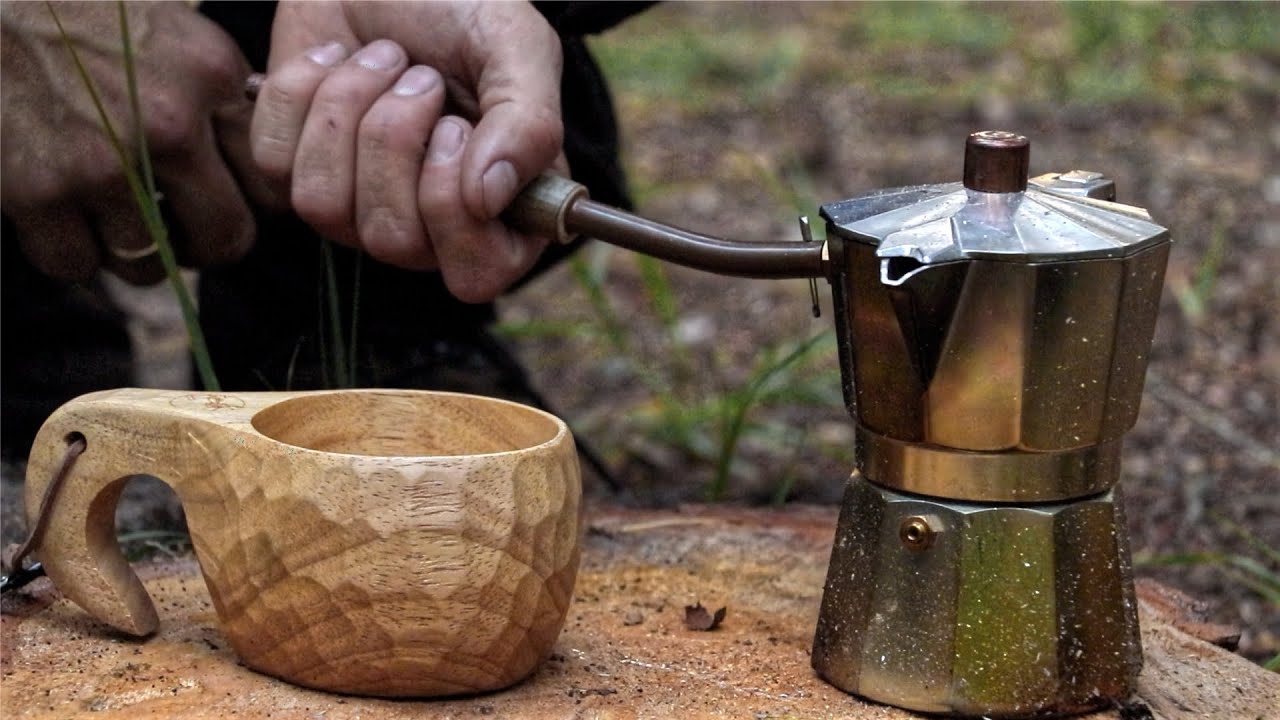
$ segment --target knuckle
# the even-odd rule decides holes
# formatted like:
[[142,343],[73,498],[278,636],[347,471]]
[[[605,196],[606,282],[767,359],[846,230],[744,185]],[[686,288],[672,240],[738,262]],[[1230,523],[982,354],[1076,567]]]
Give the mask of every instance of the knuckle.
[[21,181],[17,181],[17,174],[6,168],[5,174],[6,180],[3,184],[3,198],[6,212],[42,207],[53,203],[72,192],[68,174],[45,168],[30,168],[22,174]]
[[201,119],[196,109],[187,100],[168,93],[161,93],[149,99],[145,115],[145,130],[150,150],[159,155],[164,155],[190,151],[192,144],[200,139],[198,130]]
[[377,259],[394,264],[397,259],[403,254],[405,249],[413,246],[417,241],[420,234],[413,231],[412,226],[390,208],[380,207],[370,210],[360,225],[358,234],[362,245]]
[[256,166],[264,175],[273,180],[286,180],[290,175],[291,171],[293,143],[290,138],[281,137],[277,134],[253,138],[251,145],[252,156]]
[[409,118],[388,108],[381,108],[376,107],[360,121],[358,137],[361,151],[380,158],[421,158],[425,153],[427,135],[413,118]]
[[234,86],[243,81],[245,62],[240,52],[231,39],[220,31],[203,34],[204,41],[199,43],[199,47],[189,55],[194,71],[198,77],[207,79],[219,87]]
[[402,133],[398,133],[394,116],[380,111],[370,113],[361,121],[359,129],[359,142],[362,150],[380,157],[384,157],[392,153],[397,146],[397,141]]
[[[72,168],[63,168],[60,173],[61,177],[53,179],[53,186],[60,194],[71,190],[74,185],[92,191],[120,184],[123,180],[124,174],[119,157],[103,143],[93,143],[82,148],[78,154],[79,158],[77,165]],[[75,173],[74,179],[67,173]]]
[[434,255],[429,248],[422,245],[407,245],[388,241],[389,237],[383,236],[376,238],[362,239],[361,244],[365,251],[374,259],[380,262],[398,267],[416,270],[432,269],[436,267]]
[[457,181],[441,180],[437,181],[430,177],[425,177],[418,190],[418,207],[424,222],[429,228],[449,223],[457,213],[461,203],[461,198]]
[[258,108],[271,108],[283,113],[288,108],[298,107],[303,108],[309,104],[321,79],[315,68],[305,66],[298,62],[284,64],[269,76],[260,90],[256,104]]
[[478,238],[455,238],[451,244],[456,253],[441,257],[441,269],[446,286],[450,293],[463,302],[472,303],[490,302],[499,296],[514,278],[511,274],[512,270],[493,253],[486,253],[477,249]]
[[560,112],[551,108],[543,107],[535,110],[532,114],[529,121],[528,130],[539,147],[553,148],[558,152],[563,145],[564,135],[564,127]]
[[367,102],[365,94],[357,84],[350,82],[343,75],[335,75],[323,82],[316,92],[311,112],[321,118],[332,127],[336,124],[340,127],[347,125],[356,108],[364,106]]
[[297,140],[297,132],[292,123],[287,107],[270,99],[259,104],[255,112],[250,134],[250,149],[254,162],[263,173],[276,180],[287,178],[291,171]]
[[335,196],[327,182],[322,179],[311,178],[306,180],[295,180],[291,194],[291,203],[296,214],[303,220],[319,230],[324,231],[350,225],[349,210],[343,202]]

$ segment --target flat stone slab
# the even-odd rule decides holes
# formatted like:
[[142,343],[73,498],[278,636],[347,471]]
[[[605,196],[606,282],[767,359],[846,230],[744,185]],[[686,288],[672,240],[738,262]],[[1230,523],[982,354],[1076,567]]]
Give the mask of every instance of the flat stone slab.
[[[582,569],[566,626],[550,659],[529,680],[502,692],[451,699],[396,701],[334,695],[296,687],[241,667],[222,635],[194,557],[144,562],[136,567],[157,605],[162,629],[145,642],[127,638],[90,619],[42,579],[4,599],[0,627],[0,704],[5,718],[64,718],[81,714],[104,719],[271,717],[289,720],[377,718],[845,718],[854,720],[921,717],[901,710],[864,702],[822,682],[809,667],[809,655],[836,519],[835,508],[793,507],[777,510],[713,506],[653,512],[589,508]],[[1138,697],[1126,707],[1095,713],[1086,718],[1280,718],[1280,677],[1184,631],[1188,626],[1140,585],[1140,616],[1146,660]],[[709,632],[685,627],[685,606],[699,602],[710,609],[727,608],[723,623]]]

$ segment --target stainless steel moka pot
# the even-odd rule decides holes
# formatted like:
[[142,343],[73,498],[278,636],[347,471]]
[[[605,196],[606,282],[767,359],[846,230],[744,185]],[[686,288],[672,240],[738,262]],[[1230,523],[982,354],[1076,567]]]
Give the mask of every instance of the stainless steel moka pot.
[[1169,247],[1169,235],[1141,210],[1112,203],[1114,186],[1095,173],[1027,177],[1029,143],[1012,133],[985,132],[967,139],[963,183],[884,190],[822,208],[845,272],[833,278],[847,406],[857,422],[857,467],[849,481],[840,515],[812,655],[813,666],[828,683],[874,700],[925,712],[1009,717],[1082,711],[1131,694],[1142,662],[1119,481],[1121,438],[1136,421]]
[[737,243],[664,226],[591,201],[576,183],[545,177],[519,198],[508,218],[529,230],[562,238],[583,235],[712,272],[755,277],[826,277],[832,286],[846,405],[857,423],[857,464],[845,490],[811,660],[820,677],[840,688],[879,702],[932,713],[1008,717],[1080,712],[1130,695],[1142,662],[1119,481],[1121,440],[1137,416],[1169,246],[1169,234],[1140,209],[1114,203],[1114,185],[1099,174],[1079,171],[1028,178],[1029,142],[1010,132],[980,132],[967,138],[962,182],[884,190],[823,206],[827,242]]

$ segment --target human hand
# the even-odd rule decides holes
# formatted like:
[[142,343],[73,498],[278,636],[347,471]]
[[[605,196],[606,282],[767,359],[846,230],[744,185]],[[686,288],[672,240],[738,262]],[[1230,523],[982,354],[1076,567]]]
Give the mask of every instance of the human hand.
[[[39,270],[53,277],[85,281],[101,266],[134,283],[151,283],[164,276],[136,204],[89,95],[45,3],[0,2],[4,83],[0,87],[4,138],[2,203],[4,214],[13,220],[23,252]],[[181,260],[198,266],[239,258],[254,241],[254,224],[241,183],[254,198],[267,199],[268,187],[251,179],[256,175],[247,143],[252,106],[242,98],[243,83],[250,70],[231,38],[184,2],[127,3],[143,126],[158,185],[169,210],[174,242]],[[52,5],[100,94],[107,113],[130,158],[137,162],[136,132],[129,103],[117,6],[113,3],[61,2]]]
[[561,64],[559,39],[528,3],[471,2],[367,3],[281,2],[273,28],[269,73],[259,95],[252,130],[253,156],[262,170],[286,187],[295,212],[324,235],[337,242],[362,248],[381,261],[413,269],[439,269],[452,294],[467,302],[489,301],[530,269],[546,245],[546,239],[528,237],[506,227],[497,217],[523,186],[553,164],[563,167],[559,88]]

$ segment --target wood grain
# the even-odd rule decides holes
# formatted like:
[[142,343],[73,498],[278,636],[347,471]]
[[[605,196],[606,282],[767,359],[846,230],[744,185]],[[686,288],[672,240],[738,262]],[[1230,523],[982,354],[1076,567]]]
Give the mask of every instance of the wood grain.
[[37,507],[73,433],[84,435],[88,445],[55,498],[47,531],[36,552],[59,590],[95,617],[133,635],[148,635],[158,627],[154,606],[114,540],[114,507],[129,475],[150,474],[171,484],[183,504],[196,554],[223,630],[238,655],[249,667],[309,687],[356,694],[422,696],[476,692],[508,686],[531,673],[550,650],[563,624],[579,563],[580,479],[572,437],[561,421],[537,410],[495,399],[415,391],[214,394],[118,389],[77,398],[51,416],[36,439],[28,466],[26,503],[29,514]]

